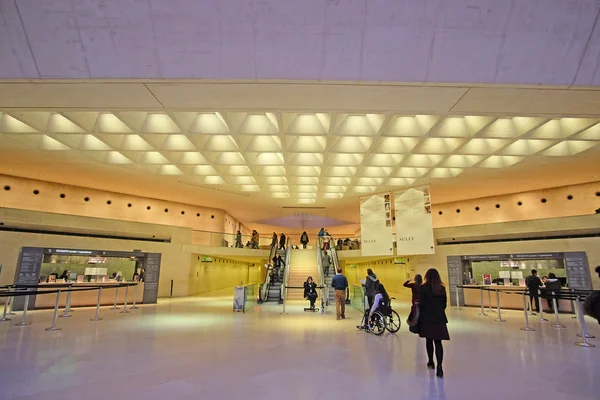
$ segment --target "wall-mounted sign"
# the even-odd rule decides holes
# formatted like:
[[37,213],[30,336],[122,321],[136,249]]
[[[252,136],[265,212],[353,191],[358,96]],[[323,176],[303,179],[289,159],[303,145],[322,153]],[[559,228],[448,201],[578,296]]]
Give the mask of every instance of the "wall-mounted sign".
[[203,256],[202,262],[213,262],[213,259],[210,257],[205,256],[204,258]]
[[431,208],[430,186],[426,185],[407,189],[394,192],[395,202],[396,234],[397,254],[411,255],[430,254],[435,254],[435,249]]
[[362,242],[361,251],[361,256],[384,256],[393,254],[393,242],[390,192],[363,197],[360,200],[360,208],[361,238]]

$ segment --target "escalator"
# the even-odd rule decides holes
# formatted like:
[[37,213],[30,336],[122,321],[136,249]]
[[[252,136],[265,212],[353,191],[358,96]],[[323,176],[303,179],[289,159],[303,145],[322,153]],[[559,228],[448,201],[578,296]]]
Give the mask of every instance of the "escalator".
[[272,245],[269,257],[269,261],[273,260],[276,254],[279,254],[283,261],[285,266],[279,270],[279,275],[278,279],[273,279],[268,272],[262,285],[261,286],[260,294],[261,302],[276,302],[281,303],[282,299],[282,284],[285,280],[286,272],[288,265],[287,256],[289,252],[289,241],[285,250],[279,250],[277,245]]
[[[328,292],[329,298],[329,304],[335,304],[335,291],[331,287],[331,282],[336,271],[339,267],[339,261],[337,253],[335,246],[335,240],[330,236],[330,249],[328,252],[331,261],[329,269],[329,276],[323,276],[324,281],[325,285],[329,288]],[[323,258],[323,246],[321,240],[319,253]],[[321,259],[321,266],[322,264],[322,257]]]

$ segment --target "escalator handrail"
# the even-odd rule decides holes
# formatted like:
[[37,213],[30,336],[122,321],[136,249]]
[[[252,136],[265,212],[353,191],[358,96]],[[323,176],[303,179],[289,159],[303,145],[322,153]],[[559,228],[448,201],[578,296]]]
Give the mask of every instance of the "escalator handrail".
[[281,287],[280,294],[280,300],[284,301],[284,290],[288,283],[289,271],[290,267],[291,255],[291,251],[292,247],[291,242],[291,238],[288,238],[286,245],[286,255],[284,271]]
[[322,263],[323,257],[322,250],[319,248],[317,248],[316,257],[317,255],[317,262],[319,278],[319,285],[321,286],[325,286],[324,271]]

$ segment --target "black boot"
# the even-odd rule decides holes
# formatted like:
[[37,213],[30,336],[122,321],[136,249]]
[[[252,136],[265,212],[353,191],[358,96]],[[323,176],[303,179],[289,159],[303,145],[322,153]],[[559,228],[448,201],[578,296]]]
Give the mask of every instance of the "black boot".
[[430,369],[434,369],[435,367],[435,365],[433,361],[431,360],[429,360],[427,364],[427,367]]
[[438,365],[437,368],[436,376],[442,378],[444,375],[443,370],[441,365]]

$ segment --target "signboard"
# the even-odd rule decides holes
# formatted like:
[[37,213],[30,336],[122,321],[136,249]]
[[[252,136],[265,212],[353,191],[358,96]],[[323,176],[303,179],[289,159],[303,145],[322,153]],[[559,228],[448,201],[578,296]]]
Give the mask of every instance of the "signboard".
[[591,279],[589,266],[586,254],[585,252],[565,252],[564,254],[567,273],[568,287],[572,289],[592,289]]
[[464,293],[463,289],[456,286],[463,285],[463,274],[462,261],[460,256],[448,256],[447,258],[449,287],[450,303],[452,306],[456,306],[456,294],[457,290],[460,303],[460,305],[464,305]]
[[244,312],[244,308],[246,299],[246,292],[245,287],[239,286],[238,286],[234,288],[234,296],[233,311],[236,312]]
[[397,249],[398,254],[409,255],[434,254],[435,250],[431,206],[430,187],[427,185],[394,192],[395,202],[396,233]]
[[[37,285],[38,283],[44,253],[42,248],[24,247],[21,250],[18,261],[15,281],[19,285]],[[23,310],[25,296],[16,296],[14,298],[13,309],[17,311]],[[31,310],[35,308],[35,296],[32,296],[29,301],[28,310]]]
[[158,288],[160,272],[161,258],[161,253],[148,253],[147,255],[145,268],[144,275],[144,284],[143,303],[148,304],[156,303],[158,296]]
[[360,198],[361,234],[362,240],[361,253],[362,256],[380,256],[393,255],[393,243],[390,192]]

